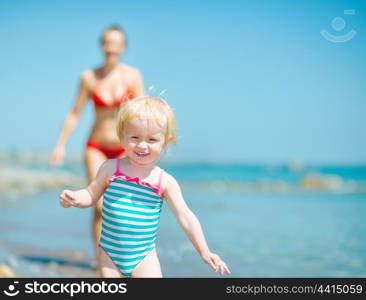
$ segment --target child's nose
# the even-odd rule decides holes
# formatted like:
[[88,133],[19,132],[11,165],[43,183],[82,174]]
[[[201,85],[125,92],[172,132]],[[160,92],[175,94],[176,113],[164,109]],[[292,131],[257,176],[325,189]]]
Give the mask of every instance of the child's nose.
[[140,141],[137,146],[140,148],[144,148],[144,150],[147,146],[147,143],[144,141]]

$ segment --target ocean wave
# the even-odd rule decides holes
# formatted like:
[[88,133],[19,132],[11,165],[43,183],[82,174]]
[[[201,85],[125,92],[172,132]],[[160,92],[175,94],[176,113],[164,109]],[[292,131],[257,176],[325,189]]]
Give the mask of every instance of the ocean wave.
[[65,187],[79,187],[85,185],[85,179],[67,171],[43,170],[31,169],[19,166],[15,167],[5,166],[0,166],[0,171],[1,175],[0,184],[0,193],[2,196],[13,197],[17,197],[35,193],[40,191],[58,189]]
[[[297,173],[296,177],[291,177],[286,173],[275,174],[270,170],[260,171],[256,170],[256,177],[250,177],[245,174],[253,174],[253,167],[225,171],[224,167],[211,170],[210,175],[203,173],[204,168],[199,168],[196,166],[190,167],[183,173],[179,174],[179,169],[173,166],[166,170],[172,173],[181,184],[184,190],[213,192],[266,193],[292,193],[303,192],[326,193],[366,193],[366,182],[362,176],[362,180],[356,180],[352,178],[343,177],[337,174],[332,174],[327,170],[328,174],[307,170]],[[0,163],[0,195],[12,198],[26,195],[48,190],[85,187],[86,182],[83,170],[81,164],[71,163],[61,168],[52,169],[47,167],[44,163],[40,164],[33,161],[10,164],[5,162]],[[187,176],[187,174],[195,174],[195,176]],[[202,175],[197,174],[200,170]],[[297,166],[295,170],[300,170]],[[218,177],[223,176],[224,179]]]
[[187,181],[181,182],[183,188],[187,190],[198,190],[216,192],[240,192],[245,193],[249,192],[290,193],[305,193],[309,192],[314,193],[326,193],[343,194],[366,193],[366,182],[359,182],[352,180],[344,180],[340,177],[336,175],[327,175],[315,173],[308,173],[301,178],[298,182],[290,182],[282,180],[270,180],[264,178],[254,182],[234,181],[227,181],[223,180],[200,182],[193,182]]

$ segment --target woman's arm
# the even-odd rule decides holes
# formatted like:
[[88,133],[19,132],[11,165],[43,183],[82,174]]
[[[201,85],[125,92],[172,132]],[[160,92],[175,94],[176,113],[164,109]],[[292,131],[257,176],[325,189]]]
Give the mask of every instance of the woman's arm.
[[89,90],[87,82],[90,76],[90,71],[85,71],[82,75],[79,84],[79,88],[77,96],[73,106],[70,112],[66,116],[63,127],[60,134],[53,152],[50,158],[50,164],[55,165],[62,161],[64,156],[65,150],[65,146],[68,138],[72,132],[75,128],[79,120],[80,114],[89,96]]
[[73,206],[80,208],[87,208],[95,205],[101,197],[104,191],[108,184],[108,179],[110,176],[112,166],[111,164],[111,160],[106,160],[101,166],[98,171],[96,176],[87,188],[82,189],[75,191],[65,190],[61,193],[60,198],[60,205],[66,208]]
[[226,265],[217,254],[212,253],[209,249],[204,236],[200,223],[195,215],[189,208],[184,200],[180,187],[176,180],[171,175],[164,173],[164,178],[163,182],[164,192],[163,196],[166,199],[169,206],[175,215],[178,222],[203,260],[212,267],[216,271],[221,270],[222,276],[225,272],[230,273],[230,272]]

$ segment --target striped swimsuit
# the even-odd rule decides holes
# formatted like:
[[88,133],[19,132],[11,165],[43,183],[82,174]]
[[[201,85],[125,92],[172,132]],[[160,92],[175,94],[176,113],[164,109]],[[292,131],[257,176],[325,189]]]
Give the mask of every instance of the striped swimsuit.
[[162,198],[161,179],[164,171],[160,167],[159,183],[155,185],[142,181],[138,177],[132,178],[120,171],[120,159],[116,159],[116,171],[109,180],[109,184],[103,195],[102,222],[102,227],[99,245],[109,256],[118,268],[123,276],[131,276],[133,270],[146,255],[155,248],[155,243],[163,200]]

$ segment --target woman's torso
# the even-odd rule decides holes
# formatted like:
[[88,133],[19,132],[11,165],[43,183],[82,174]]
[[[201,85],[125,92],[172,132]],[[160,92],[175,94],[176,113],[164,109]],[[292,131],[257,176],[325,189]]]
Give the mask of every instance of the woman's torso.
[[131,69],[128,65],[120,64],[106,75],[102,74],[101,69],[91,70],[91,73],[89,83],[89,98],[94,103],[95,119],[89,136],[89,140],[93,140],[104,146],[115,146],[120,144],[116,132],[116,115],[119,107],[122,103],[135,96],[131,88],[132,85],[130,73],[131,73]]

